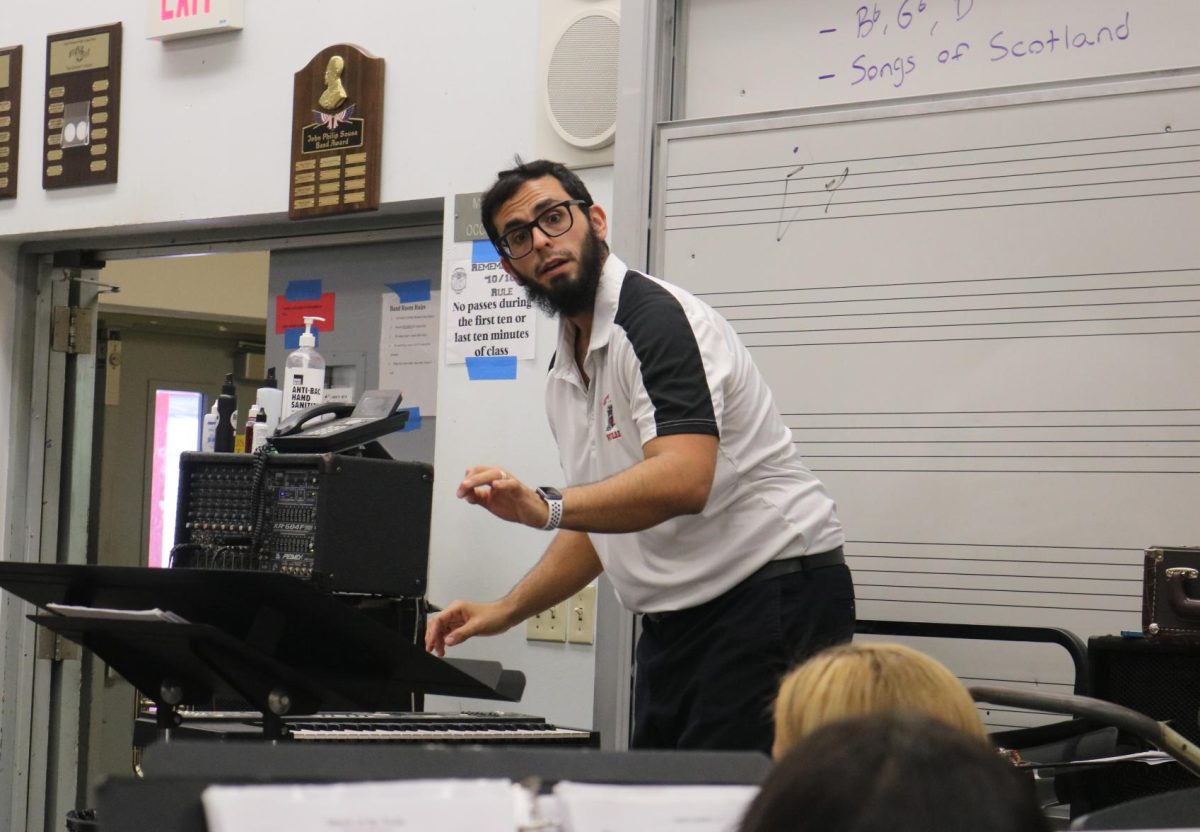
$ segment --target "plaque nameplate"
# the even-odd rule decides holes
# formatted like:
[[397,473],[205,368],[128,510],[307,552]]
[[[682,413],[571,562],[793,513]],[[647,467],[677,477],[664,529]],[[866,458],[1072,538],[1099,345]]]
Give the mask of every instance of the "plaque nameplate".
[[50,189],[114,183],[118,180],[118,147],[120,112],[120,87],[123,29],[120,23],[54,34],[47,37],[46,100],[44,135],[43,187]]
[[[294,76],[292,133],[291,176],[289,199],[291,219],[375,209],[379,208],[382,148],[384,61],[353,45],[340,44],[325,48]],[[345,180],[351,176],[363,182],[350,197]],[[310,187],[315,182],[317,189],[315,201],[299,189]],[[352,173],[345,167],[356,165]]]
[[18,176],[18,154],[20,135],[20,107],[23,46],[0,48],[0,160],[0,174],[4,174],[0,182],[0,200],[15,198],[17,194]]
[[57,76],[69,73],[108,68],[110,57],[110,34],[106,32],[50,41],[49,71],[51,76]]

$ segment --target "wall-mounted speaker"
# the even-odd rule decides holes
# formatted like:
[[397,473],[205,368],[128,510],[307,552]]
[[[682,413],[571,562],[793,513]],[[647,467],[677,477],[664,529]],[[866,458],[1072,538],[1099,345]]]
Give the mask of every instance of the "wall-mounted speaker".
[[542,6],[542,31],[539,70],[539,95],[542,113],[538,131],[539,155],[577,166],[612,164],[611,145],[615,136],[618,84],[619,20],[618,3],[601,0],[546,0]]

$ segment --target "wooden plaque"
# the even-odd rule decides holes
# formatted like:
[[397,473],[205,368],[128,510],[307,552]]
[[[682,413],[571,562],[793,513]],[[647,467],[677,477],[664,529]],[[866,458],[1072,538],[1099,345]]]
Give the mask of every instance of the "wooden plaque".
[[17,192],[20,106],[21,90],[21,74],[23,46],[0,48],[0,199],[16,198]]
[[383,116],[384,61],[348,43],[325,48],[312,59],[306,67],[295,74],[294,83],[291,166],[289,173],[289,218],[296,219],[378,209],[380,202]]
[[121,63],[122,24],[117,24],[50,35],[47,39],[46,98],[44,107],[43,188],[50,189],[116,183],[118,173],[119,100]]

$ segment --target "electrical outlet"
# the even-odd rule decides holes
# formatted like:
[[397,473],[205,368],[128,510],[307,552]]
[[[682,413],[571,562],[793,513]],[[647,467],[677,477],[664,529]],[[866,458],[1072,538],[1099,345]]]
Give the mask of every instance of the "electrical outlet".
[[567,616],[568,620],[567,633],[568,642],[578,644],[592,644],[594,640],[596,613],[596,586],[592,585],[585,588],[571,597],[567,602]]
[[527,622],[527,641],[537,641],[565,642],[567,626],[567,603],[563,602],[531,617]]

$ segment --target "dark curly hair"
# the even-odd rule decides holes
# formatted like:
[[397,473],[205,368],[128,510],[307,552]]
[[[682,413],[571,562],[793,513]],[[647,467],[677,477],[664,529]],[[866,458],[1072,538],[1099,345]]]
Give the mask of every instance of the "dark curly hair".
[[514,159],[515,168],[498,172],[496,181],[483,196],[481,203],[482,222],[489,239],[498,249],[499,235],[495,223],[495,216],[503,205],[516,193],[525,182],[551,175],[558,180],[571,198],[585,201],[585,207],[594,204],[587,188],[578,176],[561,163],[549,160],[541,159],[526,163],[518,155]]

